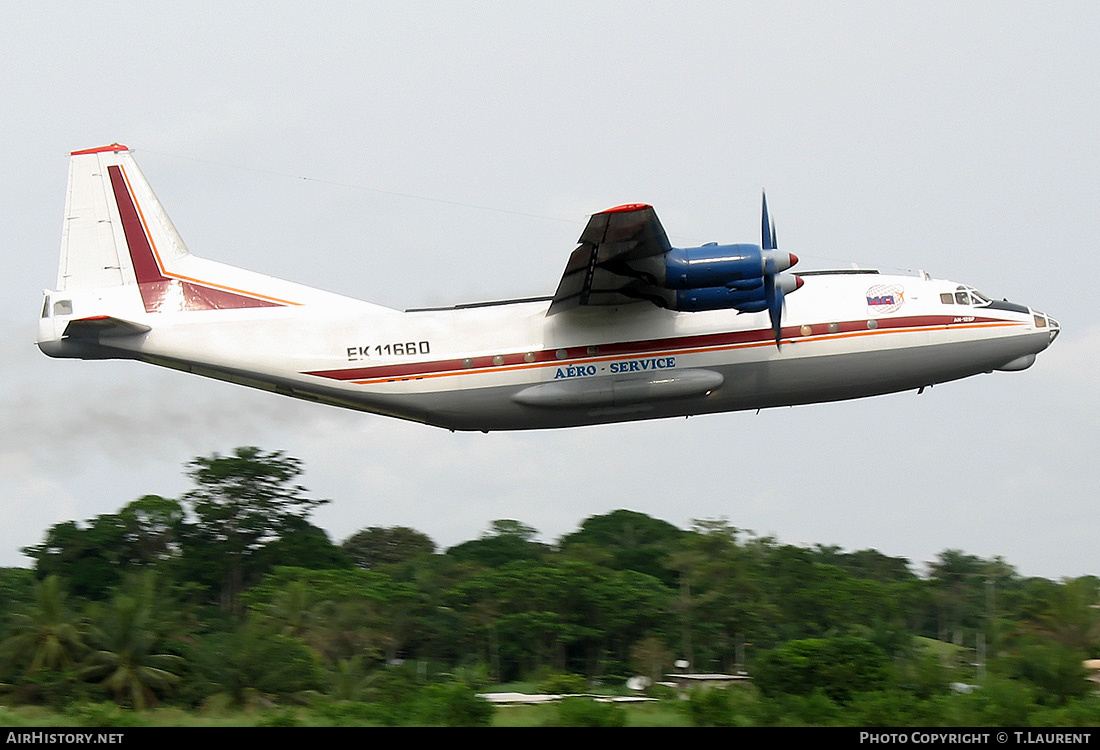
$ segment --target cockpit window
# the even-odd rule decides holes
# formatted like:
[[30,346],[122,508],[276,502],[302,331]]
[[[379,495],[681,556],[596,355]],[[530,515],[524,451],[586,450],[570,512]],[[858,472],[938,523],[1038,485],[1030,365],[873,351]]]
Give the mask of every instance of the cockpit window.
[[941,303],[946,304],[953,304],[983,306],[992,304],[992,300],[976,290],[968,287],[959,286],[953,294],[949,292],[940,294]]

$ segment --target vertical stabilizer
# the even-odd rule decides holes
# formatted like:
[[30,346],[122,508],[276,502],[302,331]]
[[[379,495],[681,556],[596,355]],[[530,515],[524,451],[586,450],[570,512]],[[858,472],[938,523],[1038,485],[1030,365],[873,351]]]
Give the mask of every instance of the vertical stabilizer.
[[[71,152],[68,187],[57,285],[58,291],[72,291],[138,283],[145,276],[160,276],[158,269],[164,260],[178,259],[188,254],[187,248],[151,189],[126,146],[115,144],[110,146]],[[140,233],[139,243],[148,247],[131,248],[128,239],[128,220],[134,224],[129,233],[131,242]]]
[[[284,309],[316,304],[322,310],[344,308],[361,312],[384,308],[192,255],[189,251],[126,146],[117,144],[71,152],[57,286],[55,290],[44,290],[37,343],[44,353],[57,357],[97,358],[130,357],[145,349],[158,334],[165,335],[184,315],[187,323],[231,324],[281,315]],[[193,345],[187,351],[200,355],[207,350]]]
[[145,313],[235,309],[279,306],[291,303],[280,297],[240,286],[241,282],[270,288],[274,280],[193,258],[126,146],[115,144],[71,153],[68,194],[59,268],[58,290],[69,294],[86,290],[104,290],[114,287],[136,286]]

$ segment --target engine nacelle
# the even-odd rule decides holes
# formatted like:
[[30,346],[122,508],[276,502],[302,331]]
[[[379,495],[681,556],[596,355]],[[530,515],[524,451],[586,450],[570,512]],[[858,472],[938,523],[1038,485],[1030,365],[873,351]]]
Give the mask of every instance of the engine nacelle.
[[692,248],[672,248],[665,256],[665,277],[663,286],[668,289],[679,290],[683,289],[698,290],[709,288],[750,289],[763,286],[763,278],[766,273],[778,273],[791,267],[798,260],[792,254],[773,250],[762,250],[760,246],[752,244],[738,244],[726,245],[711,244]]
[[[686,312],[693,312],[729,309],[736,309],[740,312],[762,312],[768,309],[767,291],[761,279],[761,284],[755,289],[737,289],[726,286],[681,290],[676,292],[674,309]],[[787,294],[796,290],[803,284],[802,279],[792,274],[775,274],[775,286]]]

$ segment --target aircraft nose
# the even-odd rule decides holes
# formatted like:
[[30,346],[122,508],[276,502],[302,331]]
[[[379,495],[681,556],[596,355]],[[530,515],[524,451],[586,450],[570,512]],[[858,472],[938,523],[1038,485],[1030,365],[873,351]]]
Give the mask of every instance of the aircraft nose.
[[1050,334],[1050,342],[1052,343],[1058,336],[1060,332],[1060,325],[1057,320],[1047,317],[1048,327]]
[[1054,341],[1058,336],[1060,332],[1060,324],[1054,318],[1050,317],[1039,311],[1032,309],[1032,313],[1036,328],[1047,328],[1049,337],[1049,341],[1048,345]]

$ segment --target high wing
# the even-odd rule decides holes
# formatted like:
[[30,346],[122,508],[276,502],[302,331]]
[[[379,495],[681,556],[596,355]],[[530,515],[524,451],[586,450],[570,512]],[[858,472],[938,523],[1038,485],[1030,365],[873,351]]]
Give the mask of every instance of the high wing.
[[670,307],[668,293],[657,286],[664,281],[665,269],[664,256],[672,249],[667,236],[652,207],[645,204],[626,204],[592,215],[579,240],[579,245],[571,255],[548,312],[554,314],[582,306],[601,306],[620,305],[640,301],[649,301],[662,307]]
[[798,262],[797,256],[776,249],[774,224],[770,221],[765,197],[762,203],[762,241],[760,245],[742,243],[725,245],[711,242],[698,247],[672,247],[652,207],[645,204],[626,204],[593,215],[580,239],[580,245],[572,254],[547,314],[553,314],[583,306],[605,306],[647,301],[667,310],[693,312],[733,309],[741,313],[768,312],[779,347],[785,295],[797,290],[804,281],[795,275],[782,273]]

